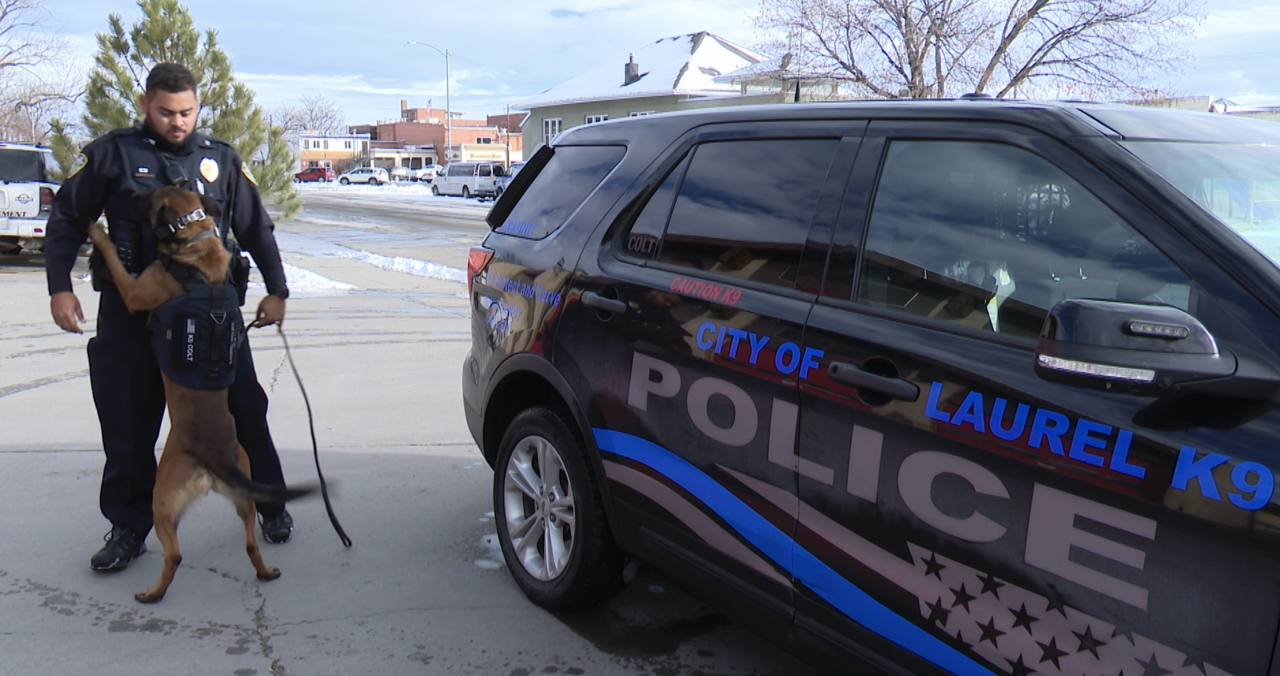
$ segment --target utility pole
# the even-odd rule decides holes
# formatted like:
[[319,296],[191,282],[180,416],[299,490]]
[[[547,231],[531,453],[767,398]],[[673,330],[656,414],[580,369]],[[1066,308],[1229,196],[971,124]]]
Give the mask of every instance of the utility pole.
[[446,163],[448,163],[451,150],[451,109],[450,86],[450,57],[448,48],[442,50],[432,45],[424,42],[411,40],[407,43],[413,45],[427,46],[441,54],[445,57],[446,75],[446,142],[445,155]]

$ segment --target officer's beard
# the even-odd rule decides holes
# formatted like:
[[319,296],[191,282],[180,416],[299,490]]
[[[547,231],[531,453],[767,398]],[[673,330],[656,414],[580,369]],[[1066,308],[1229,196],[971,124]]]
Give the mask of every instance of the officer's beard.
[[192,141],[194,134],[189,132],[182,141],[176,144],[170,142],[164,134],[157,131],[149,115],[144,121],[144,128],[148,136],[153,139],[161,150],[169,152],[180,152],[188,149]]

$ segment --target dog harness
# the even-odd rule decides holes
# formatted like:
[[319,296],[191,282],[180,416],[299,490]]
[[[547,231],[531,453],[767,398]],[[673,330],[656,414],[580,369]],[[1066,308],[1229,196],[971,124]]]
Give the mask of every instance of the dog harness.
[[[160,368],[175,382],[192,389],[213,390],[229,388],[234,381],[236,369],[235,357],[246,333],[237,293],[229,275],[223,284],[211,284],[197,268],[162,255],[160,259],[165,268],[182,286],[185,293],[152,310],[149,325],[153,350]],[[203,211],[197,210],[169,226],[169,235],[204,217]],[[197,241],[213,234],[211,230],[186,241]]]

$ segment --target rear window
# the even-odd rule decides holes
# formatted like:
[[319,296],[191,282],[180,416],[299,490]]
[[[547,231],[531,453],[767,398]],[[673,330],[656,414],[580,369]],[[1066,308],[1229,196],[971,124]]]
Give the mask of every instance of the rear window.
[[542,239],[560,227],[586,198],[620,162],[626,152],[623,146],[562,146],[556,148],[544,167],[537,174],[496,231],[509,235],[534,239]]
[[53,182],[48,172],[51,153],[39,151],[8,149],[0,149],[0,180],[7,183],[14,182]]

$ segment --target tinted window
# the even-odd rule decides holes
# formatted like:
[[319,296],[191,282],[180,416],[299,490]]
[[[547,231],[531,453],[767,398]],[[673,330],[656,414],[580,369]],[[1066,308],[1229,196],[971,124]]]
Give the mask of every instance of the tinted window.
[[506,234],[537,239],[544,237],[560,227],[585,199],[619,163],[625,153],[625,148],[620,146],[562,146],[556,148],[547,163],[533,180],[497,230]]
[[661,262],[734,278],[792,287],[801,255],[827,171],[840,142],[835,139],[780,139],[713,142],[698,146],[682,183],[658,254]]
[[667,175],[658,189],[650,198],[633,223],[626,238],[621,243],[623,252],[627,255],[653,261],[657,256],[659,243],[661,239],[673,206],[675,195],[689,163],[687,156],[673,169]]
[[858,290],[859,301],[984,330],[1030,337],[1037,336],[1048,309],[1065,298],[1081,298],[1160,303],[1187,309],[1189,282],[1160,252],[1081,186],[1045,160],[1022,149],[991,143],[965,142],[903,141],[890,144],[873,207]]
[[492,175],[492,169],[490,165],[481,165],[479,168],[479,176],[487,177]]

